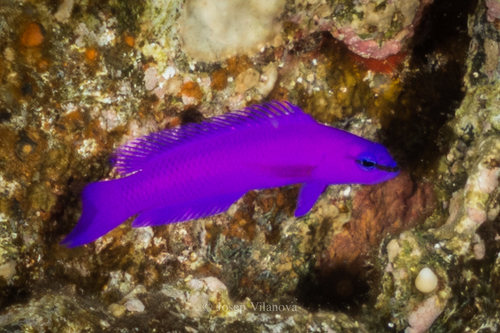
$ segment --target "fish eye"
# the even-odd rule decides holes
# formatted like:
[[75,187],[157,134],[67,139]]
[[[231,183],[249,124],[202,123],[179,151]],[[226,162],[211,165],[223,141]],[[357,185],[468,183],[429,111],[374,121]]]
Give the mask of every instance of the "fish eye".
[[375,165],[376,164],[372,161],[370,161],[365,159],[361,161],[361,165],[368,168],[373,168]]
[[374,169],[376,165],[376,163],[372,158],[368,157],[362,157],[356,161],[364,171],[370,171]]

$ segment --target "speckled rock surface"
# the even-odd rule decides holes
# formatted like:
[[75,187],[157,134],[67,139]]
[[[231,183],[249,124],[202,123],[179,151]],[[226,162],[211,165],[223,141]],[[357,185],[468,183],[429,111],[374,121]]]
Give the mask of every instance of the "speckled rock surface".
[[[0,8],[0,286],[0,332],[84,331],[89,332],[368,332],[457,332],[499,329],[500,242],[498,178],[500,174],[499,46],[498,9],[495,1],[480,3],[434,1],[297,1],[245,2],[272,23],[249,44],[226,48],[225,39],[205,57],[187,46],[199,26],[182,16],[203,2],[191,1],[7,1]],[[78,221],[81,211],[80,192],[87,183],[117,176],[107,161],[113,149],[135,137],[273,99],[292,101],[320,121],[386,144],[401,165],[402,175],[389,182],[371,187],[344,185],[330,187],[305,218],[293,218],[299,186],[249,192],[225,213],[210,218],[152,228],[132,229],[128,221],[92,244],[69,250],[58,244]],[[415,286],[415,278],[426,267],[436,275],[438,285],[425,293]]]

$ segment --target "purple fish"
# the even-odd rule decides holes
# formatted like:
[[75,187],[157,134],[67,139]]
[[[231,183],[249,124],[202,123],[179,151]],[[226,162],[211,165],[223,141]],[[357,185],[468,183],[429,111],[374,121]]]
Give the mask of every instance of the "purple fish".
[[344,131],[320,124],[298,107],[286,102],[272,102],[264,105],[256,105],[207,120],[198,124],[189,124],[151,134],[133,140],[115,151],[112,161],[122,178],[88,184],[82,193],[83,211],[78,223],[72,231],[61,243],[72,248],[91,242],[104,235],[132,216],[138,214],[131,226],[136,227],[154,226],[206,217],[224,212],[248,191],[302,183],[294,216],[301,216],[309,212],[326,187],[331,184],[375,184],[391,179],[399,173],[397,166],[385,147]]

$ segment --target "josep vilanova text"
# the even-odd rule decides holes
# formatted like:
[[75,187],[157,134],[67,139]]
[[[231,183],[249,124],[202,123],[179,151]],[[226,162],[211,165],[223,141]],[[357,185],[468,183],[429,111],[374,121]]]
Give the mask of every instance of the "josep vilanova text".
[[270,304],[265,302],[250,302],[251,307],[246,306],[249,304],[229,305],[217,303],[215,310],[218,311],[235,311],[244,312],[242,311],[253,309],[253,311],[266,312],[273,312],[294,311],[298,311],[297,305]]

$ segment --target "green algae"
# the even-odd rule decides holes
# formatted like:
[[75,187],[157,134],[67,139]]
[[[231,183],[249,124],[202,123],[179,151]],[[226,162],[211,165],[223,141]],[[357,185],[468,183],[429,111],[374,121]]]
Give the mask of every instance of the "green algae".
[[140,19],[143,15],[146,9],[146,4],[142,1],[125,1],[111,0],[109,3],[110,11],[114,14],[118,21],[118,32],[123,33],[136,34],[140,32],[140,26],[141,22]]

